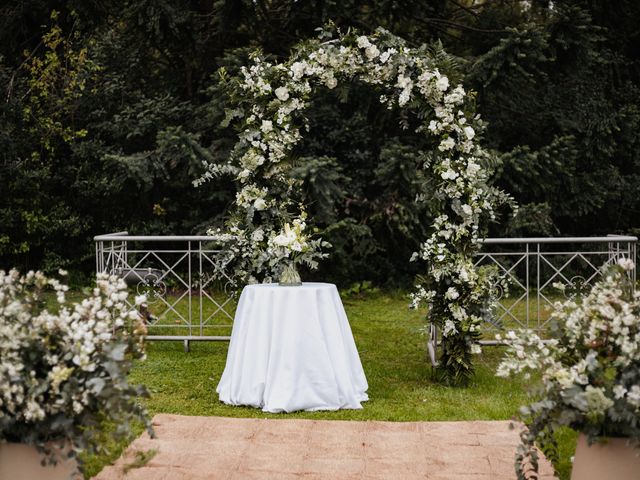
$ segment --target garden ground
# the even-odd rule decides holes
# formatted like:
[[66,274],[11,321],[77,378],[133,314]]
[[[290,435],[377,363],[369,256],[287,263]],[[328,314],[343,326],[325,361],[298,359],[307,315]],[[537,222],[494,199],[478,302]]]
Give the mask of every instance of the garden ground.
[[[369,399],[362,410],[343,410],[335,412],[300,412],[289,414],[266,414],[257,409],[227,406],[218,401],[215,388],[224,368],[228,344],[224,342],[208,343],[193,343],[189,353],[185,353],[181,342],[149,342],[147,360],[137,365],[132,374],[132,380],[147,385],[151,393],[146,405],[151,415],[162,413],[169,414],[233,417],[328,420],[375,420],[400,422],[478,420],[509,420],[515,416],[519,406],[528,403],[525,381],[507,380],[495,377],[494,373],[501,356],[501,347],[487,347],[476,359],[477,372],[472,382],[467,388],[455,388],[438,385],[432,378],[431,367],[426,358],[425,337],[422,333],[424,322],[421,313],[407,309],[408,300],[405,293],[373,293],[359,297],[342,297],[369,384]],[[560,440],[560,459],[556,464],[562,479],[568,479],[575,441],[573,432],[565,432]],[[116,452],[110,457],[95,457],[88,459],[87,477],[91,477],[118,457],[125,445],[117,445]]]

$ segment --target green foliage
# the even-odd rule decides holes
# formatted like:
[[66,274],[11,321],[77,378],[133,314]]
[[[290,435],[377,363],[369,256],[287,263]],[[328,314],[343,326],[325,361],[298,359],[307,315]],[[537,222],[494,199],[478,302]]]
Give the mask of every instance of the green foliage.
[[[521,235],[630,233],[640,225],[640,77],[637,21],[640,5],[637,1],[571,0],[564,2],[533,1],[528,11],[522,2],[347,0],[342,2],[222,0],[206,3],[164,0],[83,2],[41,0],[9,1],[0,5],[0,265],[55,270],[61,265],[87,274],[93,269],[92,235],[124,229],[137,233],[203,233],[209,225],[220,224],[233,197],[230,182],[222,177],[197,190],[190,185],[204,162],[224,163],[234,143],[234,131],[219,126],[225,117],[225,81],[214,72],[224,65],[232,78],[255,46],[278,58],[289,57],[291,46],[317,35],[316,29],[332,20],[343,32],[354,26],[368,34],[380,26],[439,55],[443,72],[478,92],[477,109],[489,125],[484,137],[500,156],[498,183],[523,206],[513,223],[493,227],[491,235]],[[410,282],[416,272],[406,261],[431,222],[428,214],[412,205],[415,183],[422,181],[407,174],[433,148],[397,126],[398,113],[380,108],[374,91],[345,85],[337,92],[324,92],[307,111],[312,126],[299,153],[305,157],[295,175],[305,179],[310,206],[334,247],[331,261],[324,264],[317,276],[347,285],[359,280],[393,284]]]
[[145,451],[136,451],[134,460],[130,463],[126,464],[123,468],[123,473],[126,474],[134,469],[140,468],[144,466],[155,457],[159,450],[152,449]]
[[[94,63],[88,55],[88,45],[94,43],[90,39],[86,45],[75,49],[73,43],[80,38],[79,32],[74,28],[68,38],[63,37],[61,26],[57,22],[59,13],[55,9],[51,13],[52,27],[42,35],[41,41],[33,52],[25,51],[25,59],[23,63],[28,79],[28,88],[23,108],[25,124],[30,125],[29,133],[39,141],[45,151],[55,154],[52,142],[58,138],[66,144],[86,136],[87,132],[84,128],[76,127],[73,121],[78,101],[87,87],[88,81],[95,81],[100,67]],[[35,150],[32,155],[38,157],[41,153]],[[70,17],[75,18],[75,13],[71,10]],[[40,53],[41,48],[44,52]]]
[[348,297],[364,298],[368,295],[376,294],[379,293],[379,289],[373,286],[372,282],[366,281],[361,282],[357,282],[353,284],[348,288],[341,291],[341,295]]
[[[628,31],[619,32],[618,27],[629,28],[624,16],[603,14],[604,2],[559,2],[553,10],[535,3],[533,9],[522,16],[519,25],[490,50],[476,58],[468,79],[479,91],[481,109],[491,126],[486,134],[493,147],[505,153],[499,183],[514,194],[521,204],[534,207],[521,212],[531,217],[510,226],[512,231],[535,235],[553,233],[588,235],[629,231],[638,221],[632,217],[638,212],[637,193],[634,199],[629,196],[630,182],[637,182],[640,163],[637,151],[628,143],[637,144],[637,135],[630,134],[628,126],[638,124],[638,54],[620,50]],[[621,1],[618,7],[626,14],[639,13],[639,5]],[[542,210],[533,205],[547,205],[545,219],[541,217]],[[542,228],[531,229],[540,220]]]

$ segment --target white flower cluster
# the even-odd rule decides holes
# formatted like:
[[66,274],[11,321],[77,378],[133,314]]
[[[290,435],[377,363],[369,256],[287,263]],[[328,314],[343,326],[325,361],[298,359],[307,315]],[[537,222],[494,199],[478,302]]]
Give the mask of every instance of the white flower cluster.
[[[72,306],[64,299],[67,287],[39,272],[29,272],[22,277],[15,269],[8,272],[0,270],[0,425],[31,424],[50,420],[59,415],[70,419],[102,405],[105,400],[98,397],[102,385],[123,380],[118,378],[110,378],[105,368],[105,347],[112,344],[117,332],[139,316],[126,301],[127,297],[126,285],[123,280],[113,277],[100,276],[90,296]],[[41,309],[38,305],[46,300],[44,289],[53,289],[58,304],[53,310]],[[139,297],[135,300],[142,303],[145,297]],[[0,440],[5,433],[0,427]],[[108,361],[119,362],[117,358]]]
[[304,231],[306,227],[306,223],[301,219],[295,219],[292,228],[289,223],[285,224],[284,229],[278,234],[270,238],[268,243],[270,250],[271,257],[281,257],[286,258],[306,251],[309,247]]
[[633,417],[636,425],[640,422],[640,292],[631,293],[626,272],[634,267],[631,259],[621,259],[617,266],[604,272],[602,280],[595,284],[590,293],[579,304],[572,300],[555,304],[551,319],[557,326],[553,339],[545,341],[531,331],[509,332],[505,338],[497,337],[508,345],[508,350],[497,371],[497,375],[503,377],[535,370],[541,370],[546,397],[560,403],[555,408],[568,412],[565,418],[573,418],[575,423],[584,418],[583,423],[593,423],[601,426],[619,423],[624,412]]

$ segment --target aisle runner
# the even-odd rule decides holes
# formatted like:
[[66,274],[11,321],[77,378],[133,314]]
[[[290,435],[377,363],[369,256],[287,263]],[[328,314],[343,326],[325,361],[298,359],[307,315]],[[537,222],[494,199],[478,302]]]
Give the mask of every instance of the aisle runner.
[[[153,419],[158,439],[151,440],[145,434],[132,443],[125,454],[115,465],[104,469],[94,480],[126,480],[246,479],[311,479],[316,480],[347,479],[510,480],[514,478],[513,457],[518,440],[517,432],[509,430],[507,421],[495,422],[482,421],[466,422],[376,422],[294,420],[280,419],[236,419],[216,417],[192,417],[160,414]],[[123,467],[134,462],[135,451],[155,449],[159,452],[143,467],[123,472]],[[541,479],[553,479],[551,466],[544,460],[541,470]]]

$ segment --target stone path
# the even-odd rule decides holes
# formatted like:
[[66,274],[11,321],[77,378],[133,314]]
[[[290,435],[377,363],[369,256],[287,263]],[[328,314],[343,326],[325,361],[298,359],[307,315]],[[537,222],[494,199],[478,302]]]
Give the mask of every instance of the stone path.
[[[269,480],[307,479],[312,480],[354,479],[491,480],[514,479],[513,458],[518,439],[518,432],[510,430],[508,421],[428,422],[329,421],[274,419],[238,419],[215,417],[195,417],[161,414],[153,418],[158,439],[151,439],[145,434],[133,442],[116,464],[105,469],[93,480],[122,480],[252,479]],[[157,450],[157,454],[144,466],[123,471],[125,466],[132,463],[136,451]],[[541,469],[541,479],[552,479],[552,469],[545,460]]]

